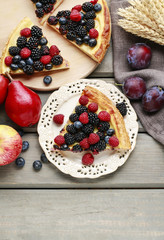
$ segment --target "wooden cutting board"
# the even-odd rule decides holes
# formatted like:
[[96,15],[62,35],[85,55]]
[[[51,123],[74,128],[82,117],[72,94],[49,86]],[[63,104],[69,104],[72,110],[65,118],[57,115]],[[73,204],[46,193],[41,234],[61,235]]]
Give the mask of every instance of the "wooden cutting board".
[[[70,43],[60,35],[54,31],[49,27],[45,23],[44,27],[40,25],[34,11],[34,7],[31,0],[7,0],[3,1],[3,5],[0,9],[0,55],[1,55],[9,36],[12,31],[23,18],[27,16],[31,19],[33,23],[38,25],[38,26],[42,27],[44,35],[46,36],[50,44],[59,46],[58,47],[61,51],[61,55],[70,62],[70,69],[68,70],[59,71],[47,73],[37,73],[32,76],[22,75],[18,75],[13,77],[14,79],[22,81],[26,86],[36,90],[47,91],[53,90],[63,85],[63,84],[72,82],[78,79],[87,77],[98,65],[98,64]],[[87,0],[76,0],[76,3],[71,0],[65,0],[64,3],[55,11],[57,12],[62,9],[64,10],[71,9],[73,5],[81,4]],[[46,75],[51,75],[53,80],[49,86],[45,86],[43,82],[43,77]]]

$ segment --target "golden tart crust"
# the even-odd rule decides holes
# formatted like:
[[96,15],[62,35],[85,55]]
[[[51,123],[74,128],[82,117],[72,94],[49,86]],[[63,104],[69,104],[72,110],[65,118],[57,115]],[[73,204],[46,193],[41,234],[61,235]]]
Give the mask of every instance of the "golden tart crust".
[[[90,47],[85,44],[83,44],[80,46],[79,46],[73,41],[68,40],[65,35],[61,35],[65,38],[70,42],[94,60],[99,63],[101,63],[110,44],[109,44],[111,36],[111,22],[109,9],[105,0],[99,0],[98,3],[100,3],[102,6],[102,10],[98,13],[96,13],[96,16],[95,20],[96,24],[95,27],[99,32],[99,36],[97,40],[97,45],[93,48]],[[59,33],[59,24],[55,25],[51,25],[47,22],[48,25],[52,28]]]
[[[20,35],[20,31],[24,28],[30,28],[34,25],[28,17],[25,17],[18,25],[13,31],[10,36],[2,53],[2,54],[0,62],[0,74],[4,74],[7,72],[11,74],[12,75],[20,74],[24,74],[23,70],[19,69],[15,71],[13,71],[9,68],[11,67],[6,66],[4,61],[7,56],[11,56],[10,55],[8,51],[8,50],[10,46],[16,46],[16,43],[17,39]],[[63,63],[61,65],[57,66],[55,66],[50,70],[42,69],[44,70],[40,72],[46,72],[60,70],[68,69],[69,67],[69,63],[67,60],[63,59]],[[37,72],[36,70],[35,72]]]
[[[110,99],[105,95],[97,89],[89,86],[86,86],[81,95],[85,95],[88,97],[89,101],[87,105],[88,105],[92,102],[96,102],[98,105],[98,111],[95,113],[99,113],[101,111],[107,111],[110,115],[111,116],[110,125],[115,131],[115,135],[118,139],[119,141],[119,145],[114,149],[118,149],[127,150],[131,149],[131,145],[129,136],[126,130],[125,123],[123,118],[119,111]],[[69,119],[66,124],[59,135],[63,135],[68,132],[66,130],[67,125],[72,124],[72,123]],[[106,149],[111,149],[110,145],[107,145]],[[77,144],[76,143],[72,145],[71,144],[70,149],[71,149],[73,145]]]

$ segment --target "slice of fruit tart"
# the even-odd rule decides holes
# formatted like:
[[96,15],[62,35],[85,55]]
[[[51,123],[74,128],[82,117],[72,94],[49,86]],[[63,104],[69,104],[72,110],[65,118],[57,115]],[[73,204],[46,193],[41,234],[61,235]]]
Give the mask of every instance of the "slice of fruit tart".
[[69,62],[60,55],[60,51],[56,45],[50,45],[46,38],[43,34],[42,29],[32,23],[30,19],[26,17],[19,24],[13,32],[9,38],[1,57],[0,66],[0,74],[4,74],[7,72],[12,75],[17,74],[24,74],[31,75],[35,72],[39,72],[52,71],[67,69],[69,68]]
[[75,5],[72,9],[68,10],[59,11],[56,16],[50,16],[48,19],[47,24],[77,47],[94,60],[99,63],[103,60],[105,54],[108,47],[109,47],[109,43],[111,35],[111,23],[109,9],[105,0],[91,0],[93,1],[83,3],[82,5]]
[[42,24],[43,25],[48,18],[58,7],[64,0],[31,0],[34,6],[35,12],[36,15],[39,20],[40,24]]
[[[131,149],[131,145],[129,137],[127,133],[123,116],[125,116],[127,112],[126,106],[124,102],[115,106],[113,102],[105,95],[101,92],[95,88],[87,86],[83,91],[78,104],[73,111],[63,129],[61,130],[59,135],[55,137],[54,142],[55,142],[54,147],[55,150],[81,152],[86,150],[90,150],[94,154],[98,154],[98,153],[107,149],[119,149],[126,150]],[[57,114],[59,115],[55,115],[53,119],[56,124],[60,124],[63,122],[63,118],[62,114]]]

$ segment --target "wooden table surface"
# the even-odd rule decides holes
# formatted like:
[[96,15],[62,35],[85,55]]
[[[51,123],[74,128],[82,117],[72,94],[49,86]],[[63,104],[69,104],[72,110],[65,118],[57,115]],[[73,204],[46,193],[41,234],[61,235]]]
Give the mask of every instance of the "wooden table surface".
[[[50,163],[44,164],[40,172],[35,172],[32,167],[33,161],[39,160],[42,150],[38,142],[38,135],[36,130],[36,126],[29,128],[24,128],[25,134],[22,139],[29,141],[30,147],[27,152],[20,154],[27,161],[23,169],[17,169],[14,163],[0,168],[0,240],[46,240],[56,239],[64,240],[101,239],[106,240],[110,239],[117,240],[123,239],[134,240],[164,240],[164,147],[147,134],[139,122],[139,132],[136,147],[125,164],[121,167],[113,174],[104,176],[94,180],[84,179],[77,179],[62,173],[54,166]],[[108,51],[106,56],[102,63],[89,77],[100,79],[111,82],[114,81],[112,54],[112,45]],[[20,128],[10,120],[5,113],[4,106],[0,106],[0,124],[6,124],[18,129]],[[45,93],[39,92],[43,106],[52,92]]]

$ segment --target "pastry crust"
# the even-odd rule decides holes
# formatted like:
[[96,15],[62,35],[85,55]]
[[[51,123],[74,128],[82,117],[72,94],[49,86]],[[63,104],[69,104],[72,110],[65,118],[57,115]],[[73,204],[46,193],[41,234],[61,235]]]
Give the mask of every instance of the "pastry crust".
[[[115,131],[115,135],[119,140],[119,146],[114,149],[118,149],[127,150],[131,149],[131,145],[129,137],[127,132],[126,129],[123,117],[122,116],[119,111],[110,99],[105,95],[97,89],[89,86],[86,86],[81,95],[85,95],[87,96],[89,100],[88,105],[92,102],[96,102],[98,104],[99,108],[97,113],[99,113],[101,111],[107,111],[110,115],[111,116],[110,125]],[[72,124],[72,123],[69,119],[66,124],[62,130],[61,131],[60,135],[63,135],[68,132],[66,130],[67,125]],[[107,145],[106,149],[111,149],[110,145]],[[69,147],[71,148],[73,145]],[[75,142],[74,146],[76,144]]]
[[[98,48],[96,47],[92,48],[86,45],[87,44],[83,44],[80,46],[78,45],[73,41],[68,40],[65,35],[61,35],[65,38],[70,42],[94,60],[100,64],[104,57],[108,47],[110,46],[109,41],[110,43],[111,33],[111,22],[109,9],[105,0],[99,0],[98,3],[100,3],[102,5],[102,9],[100,13],[98,13],[96,18],[100,27],[99,36],[97,40],[97,44]],[[53,26],[55,25],[51,25],[47,22],[48,25],[60,34],[59,27],[59,25]],[[101,14],[100,20],[99,18],[100,14]]]
[[[0,74],[5,74],[7,72],[11,74],[12,75],[20,74],[24,74],[23,70],[19,69],[15,71],[12,71],[10,67],[6,66],[4,61],[6,57],[6,56],[10,56],[8,50],[10,46],[16,46],[16,41],[18,37],[19,35],[20,37],[20,32],[24,27],[30,28],[34,25],[28,17],[25,17],[18,25],[13,31],[10,36],[2,53],[1,59],[0,62]],[[54,67],[50,70],[48,70],[44,69],[43,71],[40,72],[47,72],[59,70],[68,69],[69,67],[69,62],[67,60],[63,59],[63,63],[61,65],[57,66],[52,66]],[[36,71],[35,71],[36,73],[38,72]]]
[[[60,5],[64,0],[56,0],[56,3],[55,3],[53,8],[51,12],[50,13],[44,14],[43,18],[38,18],[41,25],[42,25],[46,22],[50,15],[54,14],[53,13]],[[36,4],[33,4],[36,11],[36,9],[37,9],[35,5]]]

